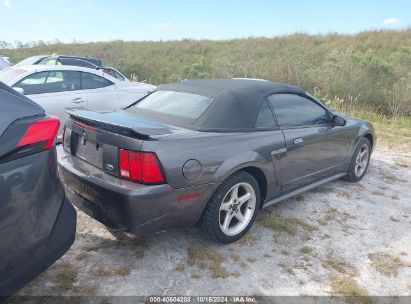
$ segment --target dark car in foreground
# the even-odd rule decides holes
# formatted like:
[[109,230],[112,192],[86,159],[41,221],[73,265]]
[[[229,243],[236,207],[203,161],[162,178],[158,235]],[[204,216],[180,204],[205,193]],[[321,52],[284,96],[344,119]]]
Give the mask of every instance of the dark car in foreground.
[[0,82],[0,237],[0,301],[9,296],[50,266],[66,252],[74,241],[76,226],[76,212],[65,196],[64,189],[59,180],[57,168],[57,158],[55,146],[55,139],[60,123],[57,118],[47,116],[42,108],[27,98]]
[[100,113],[85,111],[70,112],[70,117],[66,123],[64,141],[59,154],[59,167],[69,198],[82,210],[107,225],[138,234],[152,233],[174,227],[198,225],[211,237],[225,243],[236,241],[246,233],[254,221],[258,210],[330,181],[342,178],[357,182],[364,176],[376,139],[371,123],[352,118],[345,118],[331,111],[303,90],[293,86],[265,81],[241,79],[220,80],[189,80],[178,83],[161,85],[151,94],[124,110],[110,113]]

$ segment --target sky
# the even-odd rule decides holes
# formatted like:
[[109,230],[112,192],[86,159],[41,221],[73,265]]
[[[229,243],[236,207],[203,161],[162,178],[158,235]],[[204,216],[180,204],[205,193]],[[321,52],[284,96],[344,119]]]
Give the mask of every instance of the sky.
[[43,40],[50,41],[57,39],[63,42],[79,41],[142,40],[217,39],[215,40],[251,37],[271,37],[301,32],[312,34],[342,33],[354,34],[362,31],[380,29],[403,29],[411,26],[411,0],[405,0],[305,0],[285,0],[281,1],[271,0],[208,0],[204,1],[186,0],[153,0],[149,1],[129,0],[0,0],[0,40],[11,42],[18,40],[24,42]]

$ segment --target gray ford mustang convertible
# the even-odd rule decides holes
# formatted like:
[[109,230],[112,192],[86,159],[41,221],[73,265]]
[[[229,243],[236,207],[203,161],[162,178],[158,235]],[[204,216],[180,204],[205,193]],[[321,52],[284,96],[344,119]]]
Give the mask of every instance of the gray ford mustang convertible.
[[141,235],[179,226],[200,226],[209,236],[224,243],[236,241],[246,233],[254,221],[258,210],[327,182],[341,178],[354,182],[360,180],[366,172],[376,138],[371,124],[357,119],[343,117],[328,109],[302,89],[285,84],[249,79],[228,79],[224,80],[189,80],[178,83],[161,85],[151,94],[124,110],[110,113],[83,111],[71,112],[65,128],[63,144],[59,152],[59,166],[69,199],[82,210],[106,225]]

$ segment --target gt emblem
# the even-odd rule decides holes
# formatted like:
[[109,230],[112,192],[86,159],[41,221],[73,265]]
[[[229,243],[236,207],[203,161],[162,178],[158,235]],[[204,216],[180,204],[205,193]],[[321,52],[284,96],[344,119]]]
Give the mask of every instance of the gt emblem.
[[106,164],[106,166],[105,166],[107,171],[113,171],[114,170],[114,166],[110,164]]

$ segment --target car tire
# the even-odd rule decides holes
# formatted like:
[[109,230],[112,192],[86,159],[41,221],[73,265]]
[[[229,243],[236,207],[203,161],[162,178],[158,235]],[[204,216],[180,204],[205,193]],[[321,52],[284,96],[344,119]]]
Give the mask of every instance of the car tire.
[[204,211],[200,222],[200,226],[205,235],[212,239],[226,244],[234,242],[238,240],[246,234],[252,225],[260,206],[260,189],[257,181],[252,175],[244,171],[239,171],[232,175],[223,182],[215,192],[209,201]]
[[352,182],[357,182],[361,180],[365,174],[368,168],[369,163],[371,154],[371,146],[370,142],[367,138],[363,137],[359,141],[351,159],[350,165],[345,180]]

